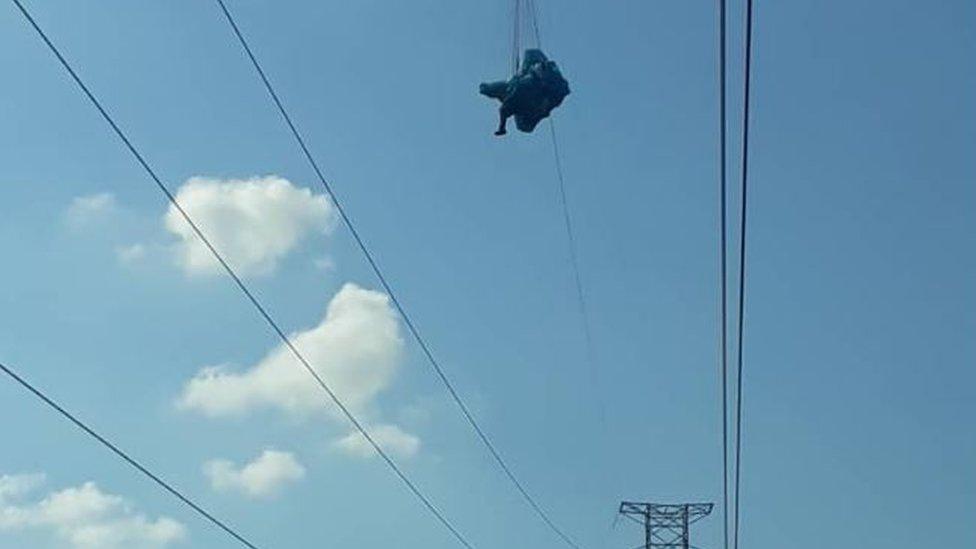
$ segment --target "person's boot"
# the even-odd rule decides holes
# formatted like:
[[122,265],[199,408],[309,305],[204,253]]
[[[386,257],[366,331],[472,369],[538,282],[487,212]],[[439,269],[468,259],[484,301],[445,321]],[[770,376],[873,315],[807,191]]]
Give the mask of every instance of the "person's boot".
[[501,127],[495,131],[494,134],[496,136],[503,136],[507,134],[507,131],[505,127]]

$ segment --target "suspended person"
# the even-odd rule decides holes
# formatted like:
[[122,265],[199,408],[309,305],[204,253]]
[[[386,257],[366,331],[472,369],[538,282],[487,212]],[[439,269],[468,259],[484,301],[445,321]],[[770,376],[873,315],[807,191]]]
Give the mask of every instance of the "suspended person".
[[522,132],[531,133],[540,121],[549,116],[552,110],[559,106],[570,92],[567,80],[562,75],[556,63],[549,60],[540,49],[526,49],[521,69],[509,80],[480,84],[480,93],[490,98],[499,100],[502,104],[499,109],[499,126],[494,135],[501,136],[507,133],[506,126],[508,118],[514,116],[517,128]]

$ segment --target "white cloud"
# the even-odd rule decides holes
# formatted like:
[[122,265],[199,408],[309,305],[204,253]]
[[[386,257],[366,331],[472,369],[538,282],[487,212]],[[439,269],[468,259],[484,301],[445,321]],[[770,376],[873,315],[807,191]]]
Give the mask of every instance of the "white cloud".
[[[325,233],[332,229],[335,217],[332,205],[323,195],[315,195],[310,190],[299,188],[283,178],[271,176],[242,180],[224,180],[200,177],[191,178],[177,190],[176,199],[230,265],[242,273],[264,275],[272,273],[281,259],[295,248],[311,233]],[[205,245],[201,242],[176,208],[171,205],[163,218],[166,229],[180,239],[175,248],[176,261],[185,272],[190,275],[219,273],[221,268]]]
[[65,222],[70,229],[81,229],[95,222],[103,220],[118,210],[116,198],[112,193],[105,192],[74,198],[65,213]]
[[146,247],[142,244],[137,243],[126,246],[121,246],[116,249],[116,257],[120,263],[127,266],[132,265],[140,261],[146,257]]
[[104,493],[92,482],[55,492],[36,502],[24,503],[18,502],[43,484],[44,475],[1,475],[0,480],[0,532],[30,529],[46,530],[68,545],[78,549],[162,549],[187,538],[185,527],[172,519],[164,517],[154,520],[135,512],[125,498]]
[[[400,336],[398,320],[387,295],[363,289],[353,284],[346,284],[329,303],[324,319],[316,327],[290,335],[290,340],[350,410],[359,413],[368,410],[373,399],[391,384],[398,368],[403,342]],[[332,403],[285,345],[279,345],[257,364],[242,372],[236,372],[224,367],[206,367],[187,383],[177,402],[178,409],[195,411],[211,417],[241,416],[256,409],[275,409],[301,418]]]
[[268,449],[248,464],[240,467],[228,460],[210,460],[204,466],[204,474],[209,478],[212,488],[219,491],[236,491],[253,498],[269,497],[277,494],[285,484],[301,480],[305,475],[305,469],[291,453],[272,450]]
[[42,474],[26,474],[24,475],[0,475],[0,506],[3,506],[6,501],[24,496],[44,483],[46,477]]
[[[367,428],[372,439],[386,452],[393,455],[403,457],[412,457],[419,451],[421,443],[418,437],[405,432],[395,425],[376,425]],[[333,446],[344,453],[353,457],[368,458],[376,455],[375,449],[359,431],[355,431],[333,442]]]
[[321,257],[314,260],[313,265],[318,269],[325,272],[332,272],[336,270],[336,265],[334,261],[331,257]]

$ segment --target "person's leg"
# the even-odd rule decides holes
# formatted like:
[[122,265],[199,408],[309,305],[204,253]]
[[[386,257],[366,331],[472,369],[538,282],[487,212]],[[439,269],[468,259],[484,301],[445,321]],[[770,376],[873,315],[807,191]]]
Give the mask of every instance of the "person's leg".
[[498,136],[506,135],[507,131],[506,127],[507,119],[515,114],[514,111],[512,98],[510,98],[503,102],[499,109],[499,126],[495,133]]
[[506,123],[509,115],[506,114],[506,110],[503,105],[503,107],[499,109],[499,126],[494,135],[498,136],[502,136],[507,134]]
[[507,81],[495,81],[497,82],[486,83],[482,83],[479,88],[479,92],[483,95],[496,100],[503,101],[506,95],[508,86]]

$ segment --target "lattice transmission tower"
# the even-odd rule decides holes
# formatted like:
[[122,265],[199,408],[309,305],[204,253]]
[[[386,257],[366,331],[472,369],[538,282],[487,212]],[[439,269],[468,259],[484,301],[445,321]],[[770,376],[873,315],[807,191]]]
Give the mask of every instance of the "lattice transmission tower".
[[645,537],[645,543],[635,549],[654,549],[658,548],[675,549],[691,549],[690,534],[690,525],[709,515],[714,507],[712,503],[663,504],[625,501],[620,504],[619,514],[643,526]]

